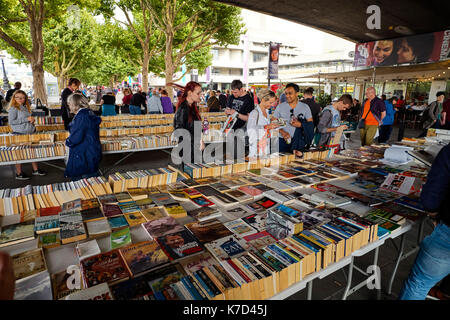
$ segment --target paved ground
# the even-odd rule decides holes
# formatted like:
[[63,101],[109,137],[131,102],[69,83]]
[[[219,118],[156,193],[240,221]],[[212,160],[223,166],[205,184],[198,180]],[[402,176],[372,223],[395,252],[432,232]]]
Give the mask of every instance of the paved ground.
[[[382,299],[395,299],[408,275],[415,258],[416,254],[413,254],[401,262],[392,289],[393,295],[388,295],[383,291],[386,289],[395,264],[397,251],[394,242],[398,248],[400,239],[389,240],[380,248],[378,264],[381,270]],[[18,181],[14,179],[14,166],[9,166],[0,167],[0,188],[7,188],[23,186],[28,184],[41,185],[64,181],[63,171],[41,162],[40,167],[49,173],[44,177],[34,177],[28,181]],[[170,160],[169,154],[163,151],[151,151],[147,152],[137,152],[118,165],[112,168],[109,173],[116,171],[124,171],[162,167],[167,165]],[[313,299],[341,299],[346,285],[346,274],[342,269],[323,279],[314,280],[313,293]],[[365,286],[347,299],[352,300],[376,299],[376,290],[370,290]],[[119,154],[112,154],[104,157],[101,164],[102,170],[107,170],[124,156]],[[406,236],[405,249],[409,250],[415,246],[419,227],[415,226]],[[358,258],[354,261],[364,272],[373,260],[373,252]],[[360,147],[359,132],[351,134],[351,139],[347,144],[348,148]],[[287,299],[306,299],[306,288]],[[406,129],[405,137],[415,137],[419,134],[420,130]],[[365,278],[357,272],[353,272],[353,285],[360,282]],[[432,226],[427,222],[424,227],[424,237],[432,232]],[[389,143],[396,142],[398,129],[394,128]],[[61,160],[49,162],[51,164],[63,167],[65,163]],[[31,174],[31,164],[24,164],[24,171]],[[344,270],[348,270],[347,266]]]

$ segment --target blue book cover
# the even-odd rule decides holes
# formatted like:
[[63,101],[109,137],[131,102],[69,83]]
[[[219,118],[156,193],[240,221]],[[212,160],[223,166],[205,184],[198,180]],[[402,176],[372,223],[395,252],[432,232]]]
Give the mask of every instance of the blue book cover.
[[347,239],[352,237],[352,235],[334,226],[328,225],[330,224],[325,224],[321,226],[344,237]]
[[197,290],[187,277],[184,277],[180,279],[186,288],[191,294],[195,299],[196,300],[203,300],[203,299],[200,294],[199,294]]
[[291,264],[294,263],[299,262],[284,251],[284,250],[274,244],[271,245],[268,246],[268,247],[291,263]]
[[314,247],[308,243],[294,235],[293,234],[292,239],[293,239],[306,247],[316,253],[320,252],[320,250]]
[[124,227],[128,226],[128,222],[126,220],[124,216],[118,216],[116,217],[108,218],[108,222],[110,225],[111,229],[115,229]]
[[196,272],[194,272],[193,275],[197,280],[202,287],[204,288],[210,297],[215,297],[214,293],[213,292],[206,284],[200,276],[199,274],[198,276],[198,271]]
[[380,226],[378,226],[378,228],[377,235],[379,239],[381,239],[390,234],[390,231]]

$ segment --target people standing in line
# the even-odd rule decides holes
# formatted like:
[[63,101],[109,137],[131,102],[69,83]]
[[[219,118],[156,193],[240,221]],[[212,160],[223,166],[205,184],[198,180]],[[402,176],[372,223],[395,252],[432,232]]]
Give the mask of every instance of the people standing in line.
[[394,105],[396,102],[396,98],[394,97],[388,100],[386,100],[386,95],[382,94],[382,99],[385,104],[386,110],[386,116],[384,117],[382,125],[379,126],[379,132],[378,143],[385,143],[389,140],[392,130],[394,122],[394,119],[396,111],[394,107]]
[[148,99],[147,106],[148,106],[147,109],[149,114],[162,114],[163,112],[163,110],[160,97],[156,88],[153,88],[151,92],[152,92],[152,95],[151,96],[146,99]]
[[218,112],[222,109],[221,108],[219,100],[216,95],[218,94],[214,91],[212,91],[210,96],[208,100],[207,101],[207,112]]
[[285,93],[287,101],[278,105],[273,114],[273,117],[277,119],[282,119],[287,122],[286,126],[280,128],[279,132],[280,136],[279,141],[279,152],[294,152],[292,141],[293,143],[296,128],[302,128],[302,122],[298,120],[299,116],[307,122],[310,122],[313,127],[313,120],[311,111],[308,105],[300,101],[298,97],[299,89],[299,85],[292,83],[286,85],[284,93]]
[[[36,129],[34,125],[35,119],[36,118],[32,117],[31,108],[28,98],[25,92],[21,90],[16,90],[12,95],[9,105],[8,110],[8,123],[11,128],[13,134],[19,135],[30,134],[34,133]],[[31,178],[23,172],[21,163],[15,165],[16,170],[16,174],[15,178],[18,180],[28,180]],[[46,173],[38,168],[38,164],[36,162],[32,162],[32,166],[33,170],[32,175],[41,176],[47,175]]]
[[227,101],[227,97],[224,93],[219,90],[217,91],[218,95],[218,99],[220,104],[221,109],[227,108],[226,107]]
[[[180,129],[184,129],[188,131],[190,135],[190,144],[191,146],[190,155],[186,158],[190,159],[190,163],[194,163],[194,154],[199,151],[202,151],[205,147],[204,143],[201,139],[201,135],[198,137],[194,137],[194,121],[201,121],[201,117],[198,110],[197,104],[199,103],[202,92],[201,85],[193,81],[189,81],[186,85],[178,102],[175,115],[174,116],[174,130]],[[183,140],[183,136],[180,136],[178,142],[180,145]],[[181,158],[185,156],[184,154],[180,154]],[[196,139],[200,139],[199,141],[194,140]]]
[[424,300],[432,287],[445,278],[448,286],[448,276],[450,273],[450,201],[450,143],[442,148],[433,162],[426,181],[421,190],[420,201],[425,210],[434,222],[435,227],[433,232],[423,240],[409,275],[403,286],[399,295],[399,300]]
[[5,99],[8,104],[11,100],[12,96],[15,91],[20,90],[22,85],[21,82],[15,82],[14,87],[15,88],[9,89],[6,93]]
[[173,109],[173,105],[171,100],[169,96],[168,97],[168,92],[164,89],[162,89],[161,92],[161,99],[160,97],[163,113],[166,114],[170,114],[174,113]]
[[102,116],[114,116],[116,115],[115,106],[116,99],[111,89],[107,89],[107,94],[103,96],[100,102],[102,106]]
[[376,134],[379,126],[383,123],[383,119],[386,115],[386,107],[384,103],[381,99],[376,96],[376,92],[374,87],[370,87],[366,89],[366,99],[363,104],[363,109],[361,114],[359,118],[361,123],[359,125],[361,142],[362,146],[371,145]]
[[70,110],[67,104],[67,99],[69,95],[70,95],[78,89],[81,83],[78,79],[74,78],[70,78],[68,84],[68,86],[62,91],[61,96],[61,114],[64,124],[65,130],[69,130],[69,125],[72,119],[72,117],[70,113]]
[[74,181],[99,175],[99,165],[102,158],[102,151],[99,133],[99,127],[101,122],[101,118],[97,116],[90,110],[88,100],[82,94],[74,93],[67,98],[70,112],[74,114],[73,120],[70,124],[69,129],[70,134],[65,143],[69,150],[68,160],[66,165],[65,176],[70,178]]
[[313,119],[314,127],[316,128],[318,124],[319,120],[319,114],[321,110],[321,108],[319,104],[313,99],[313,89],[311,88],[307,88],[304,92],[303,98],[301,101],[309,106]]
[[142,105],[145,109],[146,107],[146,97],[139,91],[137,91],[137,92],[133,94],[130,100],[129,111],[130,109],[130,114],[134,115],[138,115],[142,114],[141,107]]
[[344,94],[335,102],[325,107],[323,111],[320,113],[320,117],[319,122],[317,126],[317,131],[320,135],[320,139],[317,146],[321,146],[329,144],[330,139],[335,136],[335,134],[339,127],[342,127],[345,131],[348,127],[345,125],[341,125],[341,121],[340,112],[349,109],[353,104],[352,97],[348,94]]
[[249,139],[249,158],[264,157],[270,154],[270,130],[278,128],[278,124],[271,123],[269,112],[268,112],[271,106],[277,99],[276,94],[272,91],[266,88],[263,88],[258,93],[258,97],[260,101],[260,104],[255,106],[254,110],[250,112],[248,117],[247,128]]

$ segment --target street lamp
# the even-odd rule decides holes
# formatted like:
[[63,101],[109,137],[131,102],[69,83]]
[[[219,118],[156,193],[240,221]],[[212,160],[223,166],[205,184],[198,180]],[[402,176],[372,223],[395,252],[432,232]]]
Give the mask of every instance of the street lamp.
[[4,59],[3,61],[4,56],[2,55],[0,55],[0,57],[2,61],[3,80],[3,89],[6,91],[11,89],[11,87],[8,80],[4,64]]

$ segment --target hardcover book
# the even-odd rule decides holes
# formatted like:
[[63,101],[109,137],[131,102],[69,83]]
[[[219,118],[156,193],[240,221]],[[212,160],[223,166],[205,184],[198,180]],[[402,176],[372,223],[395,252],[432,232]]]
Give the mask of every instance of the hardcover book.
[[83,222],[93,221],[98,220],[106,218],[105,217],[103,213],[99,207],[95,207],[93,208],[89,208],[81,210],[81,214]]
[[130,229],[127,227],[112,232],[110,237],[111,241],[111,247],[112,249],[116,249],[122,247],[131,243],[131,236]]
[[223,260],[236,257],[241,255],[246,252],[244,248],[246,244],[244,240],[240,239],[235,235],[231,235],[211,242],[204,245],[208,250],[214,257],[220,261]]
[[127,279],[129,275],[125,264],[117,249],[108,252],[102,253],[85,259],[80,261],[81,270],[85,287],[92,287],[105,282],[112,283]]
[[230,230],[225,227],[225,225],[216,219],[200,222],[195,222],[189,223],[185,225],[188,230],[193,233],[198,240],[203,243],[207,243],[232,234]]
[[178,232],[184,230],[183,226],[178,223],[174,218],[170,217],[164,217],[159,219],[150,221],[143,224],[144,227],[150,235],[151,237],[155,238],[163,236],[167,234],[172,233]]
[[35,231],[38,235],[39,234],[59,231],[60,227],[59,226],[59,217],[58,215],[55,215],[51,216],[37,217],[35,220]]
[[14,300],[53,300],[51,282],[49,272],[45,271],[33,275],[27,278],[16,281],[15,285]]
[[214,203],[203,196],[199,196],[201,197],[191,198],[191,201],[195,203],[197,205],[202,207],[209,206],[215,205],[214,204]]
[[201,207],[193,210],[188,211],[187,214],[192,217],[199,221],[204,221],[216,218],[222,216],[221,212],[213,208],[209,207]]
[[63,212],[65,211],[59,213],[60,227],[60,234],[61,240],[63,244],[82,240],[86,238],[86,231],[83,223],[81,214],[78,212]]
[[81,242],[77,244],[76,249],[77,254],[80,260],[82,260],[91,256],[101,253],[101,251],[96,240],[95,239],[84,242]]
[[159,244],[171,261],[202,251],[203,249],[197,239],[187,230],[181,231],[165,235],[157,238]]
[[6,246],[35,239],[34,234],[34,223],[30,222],[24,222],[26,223],[12,224],[14,225],[5,226],[1,227],[0,238],[0,248]]
[[110,218],[111,217],[119,216],[123,214],[118,204],[104,204],[102,207],[103,212],[105,216],[106,217]]
[[130,227],[136,226],[146,222],[147,221],[143,215],[139,212],[135,212],[131,213],[127,213],[125,214],[124,215]]
[[30,276],[43,271],[47,270],[47,268],[43,250],[44,249],[40,248],[27,251],[11,256],[15,279],[16,281]]
[[59,230],[58,232],[46,233],[45,233],[38,235],[38,247],[41,248],[45,248],[47,249],[59,246],[61,245],[60,235]]
[[165,253],[161,249],[156,241],[147,241],[129,245],[120,249],[119,250],[127,266],[130,273],[134,276],[168,262],[169,260]]
[[108,222],[112,230],[114,230],[126,227],[128,226],[128,223],[126,219],[123,215],[115,217],[109,218],[108,217]]
[[241,219],[238,219],[227,222],[225,222],[224,225],[226,227],[232,232],[236,235],[242,237],[253,234],[259,232]]
[[86,223],[86,226],[89,237],[91,237],[95,238],[103,236],[108,235],[111,233],[111,228],[108,219],[104,219],[100,220],[92,221]]

